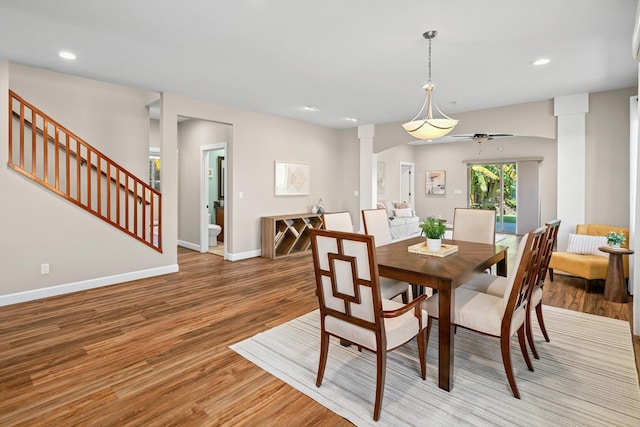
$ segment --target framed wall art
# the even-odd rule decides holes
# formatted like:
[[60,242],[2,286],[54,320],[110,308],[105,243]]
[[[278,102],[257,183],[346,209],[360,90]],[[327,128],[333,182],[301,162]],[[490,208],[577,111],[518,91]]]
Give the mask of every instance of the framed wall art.
[[297,162],[291,162],[275,161],[275,196],[286,196],[309,195],[309,179],[310,167],[309,163]]
[[377,194],[384,194],[385,192],[386,180],[386,163],[383,161],[378,161],[377,164]]
[[434,170],[430,171],[426,171],[426,195],[442,195],[446,194],[446,174],[444,170]]

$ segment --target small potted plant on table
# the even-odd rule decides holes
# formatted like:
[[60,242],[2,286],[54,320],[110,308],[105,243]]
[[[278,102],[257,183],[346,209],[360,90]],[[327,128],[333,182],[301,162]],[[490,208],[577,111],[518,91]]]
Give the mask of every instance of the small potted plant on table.
[[441,240],[444,235],[446,228],[444,221],[433,217],[429,217],[424,220],[422,225],[422,229],[426,236],[427,244],[428,249],[432,252],[438,252],[441,247]]
[[614,232],[616,231],[611,231],[605,235],[607,242],[608,245],[614,248],[620,248],[620,246],[626,239],[624,235],[625,234]]

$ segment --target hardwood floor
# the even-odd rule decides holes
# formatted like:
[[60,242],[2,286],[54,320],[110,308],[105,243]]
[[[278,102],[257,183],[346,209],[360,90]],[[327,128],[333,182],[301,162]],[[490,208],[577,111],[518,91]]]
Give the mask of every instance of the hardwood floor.
[[[168,275],[0,308],[0,425],[119,425],[291,425],[338,426],[351,424],[244,359],[227,346],[313,310],[317,305],[311,259],[309,254],[275,261],[261,258],[230,262],[209,253],[203,254],[179,248],[180,272]],[[556,274],[556,280],[545,285],[544,303],[625,320],[631,320],[631,303],[619,304],[605,302],[600,289],[585,295],[580,281]],[[635,344],[637,364],[640,347],[637,338]]]

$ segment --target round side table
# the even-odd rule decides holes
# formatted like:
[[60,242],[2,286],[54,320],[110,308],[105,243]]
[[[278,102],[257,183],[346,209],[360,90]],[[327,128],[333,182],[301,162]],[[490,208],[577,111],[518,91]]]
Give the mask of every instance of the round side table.
[[607,274],[605,285],[604,296],[607,300],[614,302],[625,303],[628,301],[628,295],[624,273],[622,256],[633,254],[635,251],[624,248],[615,248],[608,246],[601,246],[598,249],[609,254],[609,258]]

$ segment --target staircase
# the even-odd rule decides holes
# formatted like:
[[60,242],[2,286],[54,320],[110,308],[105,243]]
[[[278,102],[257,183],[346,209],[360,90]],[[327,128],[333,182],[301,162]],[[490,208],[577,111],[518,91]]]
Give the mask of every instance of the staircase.
[[87,211],[144,244],[162,253],[161,194],[145,182],[135,176],[12,91],[9,91],[9,141],[8,166],[37,183]]

